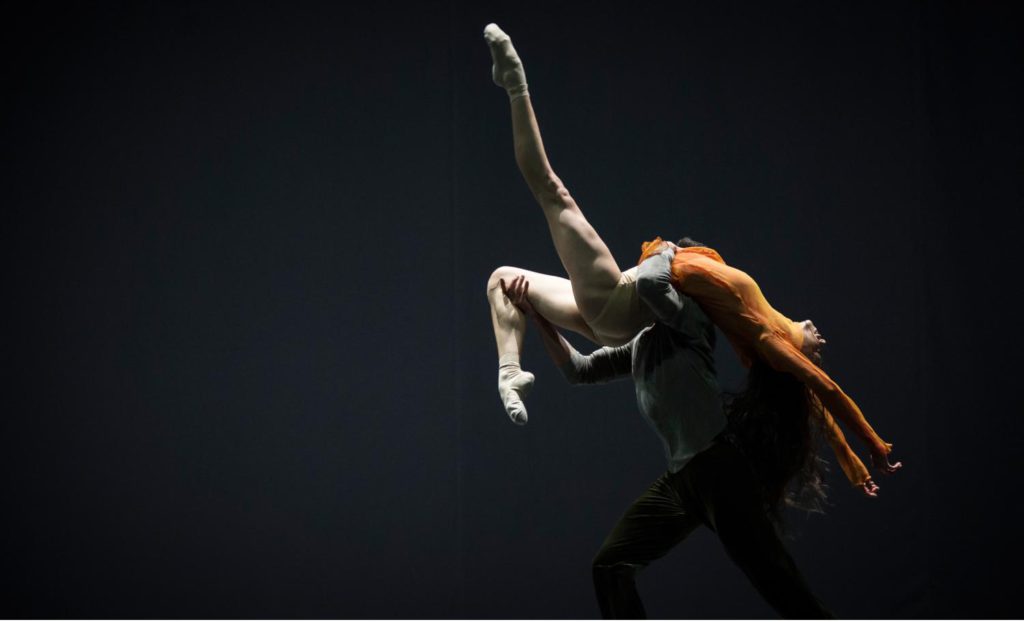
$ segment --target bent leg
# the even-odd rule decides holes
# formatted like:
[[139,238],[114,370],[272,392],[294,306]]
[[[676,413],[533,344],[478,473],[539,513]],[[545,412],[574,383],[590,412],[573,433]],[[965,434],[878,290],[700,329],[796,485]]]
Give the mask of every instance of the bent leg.
[[575,332],[598,344],[596,338],[577,307],[571,284],[567,279],[504,265],[493,271],[487,283],[487,293],[499,356],[513,352],[517,354],[521,351],[522,339],[525,329],[525,316],[504,295],[500,286],[500,279],[508,286],[515,277],[523,275],[529,283],[528,298],[538,313],[557,327]]
[[501,279],[508,285],[518,275],[525,275],[530,284],[529,299],[536,311],[557,326],[578,332],[592,340],[597,340],[576,307],[569,282],[565,279],[510,267],[502,267],[495,270],[488,279],[487,294],[499,358],[498,392],[507,413],[513,422],[520,425],[527,423],[528,415],[523,400],[533,387],[534,375],[522,370],[520,358],[526,327],[525,315],[510,302],[501,289]]
[[660,558],[690,534],[701,522],[699,517],[683,509],[676,493],[671,487],[668,474],[661,477],[630,506],[608,536],[594,560],[592,568],[595,591],[602,616],[606,618],[646,618],[646,613],[636,588],[635,579],[637,573],[653,561]]

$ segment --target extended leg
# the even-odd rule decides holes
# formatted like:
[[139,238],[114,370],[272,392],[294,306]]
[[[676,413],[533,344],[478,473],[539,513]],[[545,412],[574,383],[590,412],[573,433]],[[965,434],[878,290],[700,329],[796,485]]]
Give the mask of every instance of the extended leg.
[[609,296],[619,282],[620,271],[609,250],[586,219],[566,188],[555,174],[548,161],[526,84],[522,63],[507,34],[491,23],[485,28],[484,35],[490,48],[494,64],[492,75],[497,83],[509,92],[516,161],[531,191],[543,209],[556,250],[569,276],[577,305],[584,318],[589,320],[598,316]]
[[574,331],[596,342],[596,339],[577,309],[569,281],[565,279],[511,267],[501,267],[494,271],[488,281],[487,292],[499,359],[498,391],[506,410],[513,422],[521,425],[526,423],[528,418],[523,400],[533,386],[534,374],[522,371],[520,364],[520,355],[526,327],[525,317],[504,295],[500,286],[500,279],[507,285],[517,276],[525,275],[530,285],[529,292],[530,302],[538,312],[556,326]]
[[761,493],[753,472],[743,456],[733,446],[723,443],[703,452],[689,466],[689,481],[684,483],[692,498],[702,507],[708,525],[715,530],[728,555],[746,575],[765,600],[784,618],[832,618],[831,612],[815,597],[784,546],[764,509]]

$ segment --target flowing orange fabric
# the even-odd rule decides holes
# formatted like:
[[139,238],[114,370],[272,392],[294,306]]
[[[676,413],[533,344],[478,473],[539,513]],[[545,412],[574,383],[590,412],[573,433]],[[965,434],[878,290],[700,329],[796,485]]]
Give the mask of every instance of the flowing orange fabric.
[[[749,367],[754,359],[760,359],[777,371],[790,373],[803,382],[824,406],[824,421],[827,438],[845,474],[854,485],[859,486],[870,478],[868,471],[849,446],[830,413],[834,413],[876,452],[888,455],[892,444],[885,443],[870,426],[857,406],[827,374],[805,356],[800,349],[803,339],[802,326],[772,308],[756,283],[747,273],[727,265],[717,252],[707,247],[679,248],[672,263],[673,282],[681,292],[693,298],[727,337],[745,366]],[[644,244],[640,262],[665,248],[663,240],[658,238]]]

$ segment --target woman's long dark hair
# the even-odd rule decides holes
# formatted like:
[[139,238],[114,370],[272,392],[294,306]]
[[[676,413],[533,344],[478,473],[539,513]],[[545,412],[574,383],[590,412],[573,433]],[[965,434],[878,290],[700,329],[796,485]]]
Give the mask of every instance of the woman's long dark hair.
[[[726,395],[726,410],[728,417],[727,437],[746,455],[759,478],[768,515],[779,528],[783,526],[781,510],[786,505],[810,512],[823,512],[826,499],[826,487],[822,477],[823,463],[816,452],[822,433],[822,407],[805,386],[790,374],[776,371],[761,361],[755,361],[748,373],[747,384],[743,391]],[[706,245],[689,237],[684,237],[676,243],[681,248]]]
[[822,425],[821,406],[805,386],[790,374],[776,371],[757,360],[749,370],[746,387],[741,392],[727,395],[728,433],[741,452],[749,459],[760,481],[768,514],[778,526],[782,527],[781,507],[789,506],[811,512],[822,512],[825,504],[826,490],[822,475],[822,463],[817,454]]

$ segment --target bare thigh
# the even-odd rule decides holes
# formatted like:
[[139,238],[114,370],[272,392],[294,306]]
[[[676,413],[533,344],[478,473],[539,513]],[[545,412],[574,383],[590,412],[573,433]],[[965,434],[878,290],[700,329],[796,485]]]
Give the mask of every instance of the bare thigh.
[[593,319],[601,313],[610,295],[618,284],[621,274],[613,255],[566,191],[561,197],[563,204],[552,207],[549,203],[544,209],[553,242],[571,281],[573,295],[580,311],[585,318]]
[[567,279],[514,267],[504,266],[496,270],[492,276],[492,282],[503,278],[507,286],[516,276],[524,275],[529,283],[528,298],[538,313],[557,327],[573,331],[589,339],[595,343],[599,343],[581,313],[576,301],[572,283]]

